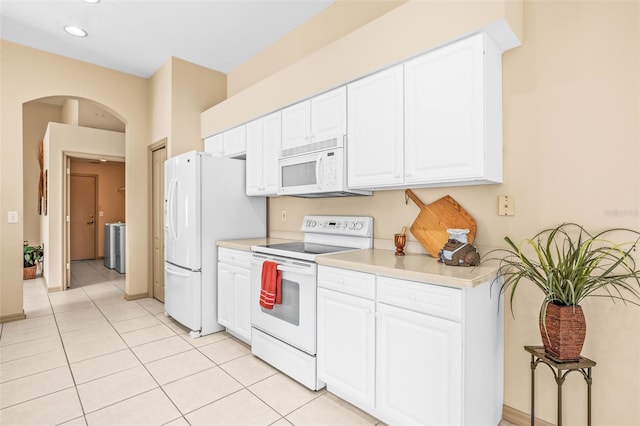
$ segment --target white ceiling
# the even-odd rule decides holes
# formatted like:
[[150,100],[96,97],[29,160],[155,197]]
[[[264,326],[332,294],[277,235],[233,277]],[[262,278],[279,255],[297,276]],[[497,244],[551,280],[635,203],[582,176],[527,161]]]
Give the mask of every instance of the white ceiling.
[[[332,4],[335,0],[104,0],[95,4],[80,0],[0,0],[0,38],[142,77],[149,77],[172,56],[221,72],[227,73]],[[86,38],[71,37],[62,29],[67,25],[75,25],[83,28],[89,33]]]

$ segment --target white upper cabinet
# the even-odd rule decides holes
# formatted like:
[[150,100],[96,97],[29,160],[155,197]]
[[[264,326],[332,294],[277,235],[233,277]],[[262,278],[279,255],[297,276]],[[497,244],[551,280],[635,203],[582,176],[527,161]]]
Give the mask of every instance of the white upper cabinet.
[[223,132],[215,135],[208,137],[204,139],[204,151],[213,155],[217,157],[221,157],[224,156],[224,137]]
[[490,38],[481,33],[435,50],[405,63],[405,185],[435,184],[464,184],[502,182],[501,83],[501,53]]
[[306,100],[297,104],[293,105],[282,110],[282,138],[281,147],[283,151],[309,144],[310,136],[311,105],[310,100]]
[[392,68],[369,76],[348,85],[348,130],[347,149],[348,167],[347,174],[349,188],[369,188],[384,185],[398,185],[403,183],[404,168],[403,87],[403,66],[399,65]]
[[246,125],[241,125],[204,139],[204,151],[210,153],[215,156],[237,158],[244,158],[246,151]]
[[[346,91],[346,85],[315,97],[311,99],[311,142],[315,143],[338,137],[341,138],[346,134],[347,112]],[[343,141],[338,141],[339,145]]]
[[481,33],[434,50],[390,69],[379,72],[348,85],[348,184],[349,188],[388,189],[404,187],[498,183],[502,181],[501,52],[485,33]]
[[252,196],[263,196],[276,195],[278,187],[278,155],[281,139],[281,112],[279,111],[247,123],[246,128],[246,139],[247,143],[246,152],[246,194]]
[[[322,142],[337,137],[341,138],[346,132],[346,89],[344,86],[295,104],[282,110],[282,146],[283,155],[292,155],[296,153],[296,149],[306,145]],[[337,144],[343,144],[340,139]]]

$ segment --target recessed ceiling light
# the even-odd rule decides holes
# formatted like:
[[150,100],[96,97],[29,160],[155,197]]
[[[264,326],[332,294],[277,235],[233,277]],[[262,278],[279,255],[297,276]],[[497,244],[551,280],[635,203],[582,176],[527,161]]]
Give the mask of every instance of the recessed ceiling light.
[[72,35],[79,37],[85,37],[87,36],[87,32],[83,29],[79,27],[70,25],[64,28],[66,32]]
[[107,162],[107,159],[100,158],[100,160],[99,158],[100,162]]
[[84,0],[85,2],[95,4],[100,2],[102,0]]

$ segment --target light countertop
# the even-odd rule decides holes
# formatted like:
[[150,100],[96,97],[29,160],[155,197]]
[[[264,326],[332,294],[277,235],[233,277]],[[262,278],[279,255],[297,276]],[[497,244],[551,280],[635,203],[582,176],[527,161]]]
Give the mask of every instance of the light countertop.
[[406,253],[405,256],[396,256],[393,250],[368,249],[318,256],[315,261],[320,265],[329,266],[377,274],[391,277],[460,288],[471,288],[483,283],[493,280],[496,276],[497,266],[485,263],[475,267],[468,267],[448,266],[440,263],[434,258],[425,254]]
[[[395,256],[394,250],[372,249],[367,249],[317,256],[315,261],[320,265],[329,266],[376,274],[402,279],[460,288],[471,288],[495,278],[497,269],[496,265],[484,263],[475,267],[466,267],[448,266],[438,262],[435,258],[425,254],[407,253],[403,256]],[[250,252],[252,245],[283,243],[294,241],[289,239],[267,237],[261,238],[230,240],[222,240],[217,242],[217,246]]]

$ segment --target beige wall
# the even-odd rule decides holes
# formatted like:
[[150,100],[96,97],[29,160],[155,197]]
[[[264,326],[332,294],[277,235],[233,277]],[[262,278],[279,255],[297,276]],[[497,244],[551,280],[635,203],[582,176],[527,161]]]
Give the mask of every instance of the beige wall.
[[220,102],[226,98],[226,75],[177,58],[172,57],[151,77],[152,117],[152,139],[155,143],[167,137],[167,154],[168,158],[193,150],[202,151],[204,147],[200,132],[200,116],[201,112]]
[[235,68],[228,76],[227,95],[231,96],[288,66],[365,24],[406,2],[408,0],[370,1],[337,0],[334,4],[324,10],[244,63]]
[[23,181],[14,177],[23,175],[22,128],[23,104],[42,97],[57,96],[90,99],[102,105],[127,123],[126,136],[127,222],[129,223],[127,244],[128,264],[126,291],[128,295],[146,294],[148,286],[148,246],[147,157],[146,147],[149,142],[149,111],[148,80],[62,57],[2,40],[0,47],[0,212],[5,219],[7,211],[16,210],[19,214],[19,224],[9,224],[4,220],[0,220],[0,320],[22,316],[22,282],[21,249],[24,234]]
[[170,137],[172,121],[171,118],[171,60],[169,60],[158,69],[150,79],[150,94],[151,100],[150,104],[151,112],[151,140],[156,142]]
[[65,179],[66,157],[95,158],[103,158],[115,160],[123,160],[126,152],[125,143],[125,135],[121,133],[56,123],[50,123],[44,136],[45,154],[45,167],[48,171],[48,215],[41,217],[41,225],[45,260],[43,268],[43,276],[49,289],[62,291],[64,284],[65,263],[64,265],[65,237],[64,219],[66,212]]
[[226,75],[177,58],[172,58],[171,77],[171,114],[172,126],[168,146],[167,156],[168,158],[193,150],[202,151],[204,147],[199,129],[201,112],[224,100],[226,96]]
[[[394,9],[387,14],[264,79],[203,114],[203,135],[211,134],[379,68],[503,15],[520,35],[524,45],[503,54],[504,183],[500,185],[423,189],[415,191],[425,203],[451,193],[478,221],[477,243],[481,246],[500,246],[506,234],[517,240],[531,236],[544,227],[564,221],[577,221],[594,230],[617,226],[640,229],[640,175],[637,164],[640,159],[640,63],[639,3],[627,1],[559,2],[526,1],[522,9],[519,30],[516,3],[480,2],[411,2]],[[640,376],[635,369],[640,363],[640,308],[598,299],[583,303],[588,329],[583,354],[599,362],[594,370],[593,425],[640,425]],[[382,191],[365,198],[305,200],[286,197],[269,199],[269,233],[281,235],[298,232],[304,214],[367,214],[375,217],[374,235],[378,245],[390,244],[392,234],[415,219],[419,209],[411,203],[405,204],[403,191]],[[515,319],[506,314],[505,373],[505,404],[524,412],[529,412],[529,357],[522,346],[541,343],[536,323],[542,295],[523,287],[514,303]],[[586,424],[586,387],[580,375],[573,373],[564,384],[564,424]],[[538,371],[536,416],[555,424],[556,387],[548,369]],[[512,217],[497,216],[497,196],[505,193],[516,198],[516,215]],[[280,221],[280,210],[287,210],[287,222]]]
[[521,17],[518,13],[518,8],[512,5],[521,2],[496,1],[429,2],[413,1],[405,3],[366,25],[355,30],[273,74],[202,114],[201,135],[205,137],[343,84],[460,37],[465,34],[483,27],[491,23],[508,19],[513,31],[517,37],[521,31]]
[[59,106],[35,102],[29,102],[23,106],[23,177],[23,227],[24,233],[23,238],[33,244],[38,244],[42,242],[40,234],[40,216],[37,209],[38,205],[38,189],[40,170],[38,159],[38,145],[43,139],[49,121],[61,122],[61,110]]
[[84,161],[80,161],[72,159],[71,164],[71,173],[89,174],[97,176],[97,205],[96,224],[98,232],[97,251],[97,258],[104,258],[104,226],[106,223],[125,222],[125,164],[122,162],[102,162],[96,163]]

